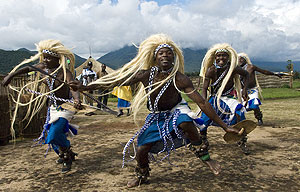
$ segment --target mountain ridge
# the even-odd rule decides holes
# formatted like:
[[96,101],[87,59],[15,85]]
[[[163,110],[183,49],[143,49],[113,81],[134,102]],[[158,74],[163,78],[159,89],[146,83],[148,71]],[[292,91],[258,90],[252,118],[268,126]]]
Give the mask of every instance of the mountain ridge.
[[[118,50],[110,52],[97,59],[97,61],[98,61],[107,65],[113,69],[116,69],[122,66],[127,63],[136,56],[136,55],[138,51],[136,47],[132,46],[126,46]],[[183,52],[185,64],[185,72],[192,73],[199,73],[201,67],[201,63],[207,51],[207,49],[201,49],[195,50],[188,48],[182,48]],[[287,71],[287,62],[285,61],[277,61],[279,62],[270,61],[252,60],[252,63],[260,68],[276,72],[280,72]],[[300,71],[300,61],[293,61],[294,65],[294,71]]]
[[[25,48],[20,48],[16,50],[11,50],[7,51],[7,50],[0,49],[0,74],[5,74],[12,70],[14,67],[25,59],[29,58],[35,54],[36,54],[36,51],[31,51]],[[138,49],[134,46],[126,46],[118,50],[110,52],[97,59],[97,61],[105,64],[113,69],[119,68],[130,61],[137,55]],[[201,67],[201,63],[204,56],[208,49],[200,49],[196,50],[188,48],[183,48],[183,52],[185,63],[185,72],[195,74],[199,73]],[[251,60],[253,64],[263,69],[279,72],[287,71],[287,61],[279,61],[275,62],[271,61]],[[75,54],[75,67],[77,67],[86,61],[86,58],[81,57]],[[293,61],[294,65],[294,71],[300,71],[300,61]]]
[[[25,48],[20,48],[16,50],[6,50],[0,49],[0,74],[6,74],[12,70],[13,68],[24,60],[29,58],[37,53],[37,51],[31,51]],[[77,67],[83,63],[86,59],[74,54],[75,58],[75,67]],[[33,62],[35,63],[39,62],[37,61]]]

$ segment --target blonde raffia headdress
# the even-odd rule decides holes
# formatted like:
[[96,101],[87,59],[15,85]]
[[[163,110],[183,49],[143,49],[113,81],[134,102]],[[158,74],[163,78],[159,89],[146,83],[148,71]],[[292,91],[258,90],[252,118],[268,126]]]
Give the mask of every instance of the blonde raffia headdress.
[[[40,78],[40,73],[37,73],[34,77],[33,81],[26,83],[24,86],[20,87],[9,85],[9,88],[16,92],[17,92],[17,99],[12,98],[16,105],[12,118],[11,125],[11,134],[15,140],[15,136],[14,125],[18,110],[19,106],[27,106],[28,108],[27,112],[24,119],[29,119],[27,124],[25,128],[28,126],[34,115],[38,113],[46,103],[46,97],[43,97],[61,88],[63,84],[51,91],[47,91],[46,86],[42,82],[49,77]],[[43,53],[45,53],[54,57],[59,58],[59,67],[51,73],[52,75],[58,71],[59,69],[63,69],[64,78],[63,81],[66,81],[66,69],[70,70],[73,75],[74,71],[75,58],[73,53],[62,44],[59,40],[54,40],[50,39],[48,40],[43,40],[36,44],[35,43],[38,53],[30,58],[31,59],[26,59],[15,67],[10,73],[12,73],[24,66],[24,65],[39,59],[39,62],[43,62],[44,58]],[[21,95],[26,94],[26,89],[29,89],[33,91],[39,92],[42,94],[34,97],[33,93],[30,97],[30,101],[22,103],[21,100]],[[71,62],[67,62],[68,59]]]
[[154,84],[155,88],[150,91],[152,92],[146,93],[147,86],[146,88],[140,82],[139,88],[136,95],[134,95],[131,107],[133,112],[135,122],[137,123],[136,118],[137,114],[145,103],[148,96],[158,88],[165,83],[171,78],[174,78],[173,82],[176,88],[175,81],[175,76],[177,71],[184,73],[184,62],[183,55],[181,50],[171,39],[168,35],[164,34],[154,34],[149,37],[142,42],[138,47],[138,54],[130,62],[126,64],[121,68],[91,83],[92,84],[96,84],[104,86],[121,86],[130,80],[141,70],[147,70],[152,67],[156,66],[155,59],[155,53],[161,48],[170,46],[174,54],[174,66],[172,70],[166,79],[159,81]]
[[[229,69],[223,80],[221,85],[217,93],[217,102],[218,108],[222,111],[223,111],[220,107],[220,98],[226,85],[230,78],[232,74],[234,69],[238,66],[238,57],[237,53],[229,44],[225,43],[221,44],[216,44],[211,47],[207,52],[203,59],[200,74],[199,74],[203,79],[204,82],[206,71],[213,65],[214,65],[216,53],[221,52],[226,52],[229,56],[229,63],[230,61]],[[238,101],[241,102],[241,92],[238,90],[241,90],[241,86],[240,82],[239,75],[235,75],[233,81],[234,79],[234,86],[237,92]]]
[[[252,63],[249,57],[246,53],[241,52],[241,53],[238,54],[238,56],[244,58],[247,64],[251,64],[252,66]],[[257,75],[255,75],[255,78],[256,84],[260,98],[263,99],[262,92],[262,90],[259,84],[257,77]]]

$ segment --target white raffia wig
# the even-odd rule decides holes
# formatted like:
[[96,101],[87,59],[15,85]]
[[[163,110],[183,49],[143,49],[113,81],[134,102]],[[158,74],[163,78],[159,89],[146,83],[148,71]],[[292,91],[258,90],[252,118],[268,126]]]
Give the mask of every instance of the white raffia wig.
[[172,41],[170,37],[164,34],[154,34],[149,37],[140,44],[139,48],[138,53],[130,62],[126,64],[121,68],[112,73],[109,74],[91,83],[92,84],[97,84],[101,85],[106,86],[116,85],[121,86],[125,83],[131,79],[141,70],[147,70],[156,65],[154,55],[155,50],[158,46],[162,44],[166,44],[170,45],[173,49],[174,57],[174,66],[171,72],[167,78],[161,81],[154,83],[155,87],[150,93],[146,93],[146,88],[140,82],[139,88],[136,95],[134,95],[131,107],[134,117],[135,121],[137,114],[141,108],[144,104],[149,94],[150,94],[163,84],[167,82],[170,78],[174,78],[173,84],[175,81],[175,76],[177,71],[184,73],[184,61],[182,52],[180,48]]
[[[207,70],[213,65],[214,65],[215,60],[215,56],[218,50],[220,53],[223,49],[229,55],[229,59],[230,65],[228,72],[225,77],[217,93],[217,102],[218,108],[222,111],[223,111],[220,107],[220,98],[226,85],[230,78],[232,74],[234,69],[238,66],[238,57],[237,53],[229,44],[225,43],[221,44],[216,44],[209,49],[203,59],[200,74],[204,81]],[[239,75],[235,75],[233,81],[234,79],[234,87],[237,93],[238,101],[242,102],[241,101],[241,92],[237,90],[241,90],[241,85],[239,77]]]
[[[11,133],[14,139],[15,137],[14,125],[19,106],[27,106],[28,109],[24,119],[29,119],[27,124],[25,128],[28,126],[33,116],[37,114],[42,108],[46,101],[45,95],[47,95],[61,88],[63,84],[51,91],[47,90],[45,85],[41,82],[49,77],[40,78],[40,73],[38,72],[34,77],[33,81],[27,83],[22,87],[18,87],[10,85],[9,84],[9,88],[16,92],[17,92],[17,99],[12,98],[16,105],[13,115],[11,125]],[[52,75],[60,69],[63,68],[64,77],[63,81],[66,81],[66,71],[67,67],[74,75],[74,68],[75,58],[72,52],[68,49],[58,40],[53,40],[43,40],[36,44],[35,43],[38,53],[30,58],[31,59],[26,59],[15,67],[10,73],[14,72],[19,69],[23,67],[24,65],[39,59],[39,62],[43,62],[44,59],[43,52],[59,58],[59,62],[60,66],[56,70],[51,73]],[[21,100],[21,96],[27,93],[26,88],[42,93],[42,94],[37,96],[32,94],[29,101],[22,103]],[[67,59],[69,59],[70,63],[67,63]]]
[[[252,66],[252,63],[248,55],[247,54],[242,52],[243,53],[239,53],[238,56],[244,58],[246,60],[246,64],[251,64]],[[259,87],[259,83],[256,74],[255,76],[256,86],[257,86],[260,98],[263,99],[262,95],[261,91],[262,93],[262,90],[260,86]]]

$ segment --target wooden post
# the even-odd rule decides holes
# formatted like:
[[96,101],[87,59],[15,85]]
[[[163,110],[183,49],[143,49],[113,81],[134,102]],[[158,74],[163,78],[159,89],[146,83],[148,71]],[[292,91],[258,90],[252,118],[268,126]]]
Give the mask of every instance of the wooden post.
[[293,65],[292,60],[288,60],[287,63],[288,61],[288,67],[290,71],[290,75],[289,86],[291,88],[293,88]]

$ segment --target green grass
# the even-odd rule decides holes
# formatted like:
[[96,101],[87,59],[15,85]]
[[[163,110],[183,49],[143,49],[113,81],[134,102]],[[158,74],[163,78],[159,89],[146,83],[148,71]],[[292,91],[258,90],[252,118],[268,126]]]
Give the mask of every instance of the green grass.
[[300,88],[300,79],[297,79],[293,81],[293,88]]
[[287,88],[265,88],[267,89],[263,89],[262,94],[264,99],[280,99],[289,98],[300,97],[300,90],[293,89]]
[[[262,94],[264,99],[278,99],[291,98],[300,97],[300,79],[297,79],[293,81],[293,87],[292,89],[288,88],[267,88],[263,89]],[[184,94],[182,94],[182,97],[188,102],[193,102]],[[117,97],[110,97],[109,100],[111,102],[117,102]]]
[[[293,88],[264,88],[262,91],[263,99],[267,99],[265,100],[272,99],[280,99],[291,98],[300,97],[300,79],[297,79],[293,81]],[[182,94],[182,96],[186,101],[191,102],[191,100],[184,94]]]
[[118,98],[116,97],[109,97],[108,100],[110,102],[118,102]]
[[262,94],[264,99],[280,99],[289,98],[300,97],[300,80],[298,79],[293,81],[293,88],[266,88],[262,90]]

